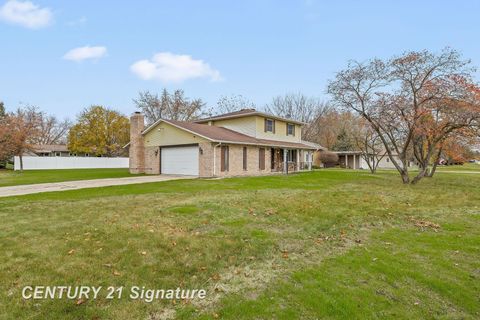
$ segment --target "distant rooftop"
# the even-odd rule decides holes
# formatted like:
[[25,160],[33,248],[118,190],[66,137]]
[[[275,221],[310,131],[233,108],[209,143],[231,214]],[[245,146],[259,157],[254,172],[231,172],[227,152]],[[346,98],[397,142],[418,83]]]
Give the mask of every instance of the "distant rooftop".
[[61,144],[55,144],[53,145],[33,145],[32,148],[36,152],[45,152],[43,153],[52,152],[67,152],[69,151],[67,145]]

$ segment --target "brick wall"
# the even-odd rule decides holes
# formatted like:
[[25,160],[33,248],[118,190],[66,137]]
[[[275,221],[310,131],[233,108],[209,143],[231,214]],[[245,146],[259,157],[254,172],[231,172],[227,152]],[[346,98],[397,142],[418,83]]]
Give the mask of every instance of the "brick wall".
[[[270,174],[271,170],[270,166],[271,160],[271,149],[265,146],[265,169],[260,171],[259,164],[259,151],[260,147],[239,145],[229,145],[229,171],[220,171],[221,165],[220,163],[221,159],[221,148],[217,146],[216,155],[216,176],[238,176],[255,175]],[[243,170],[243,147],[247,147],[247,170]]]
[[134,113],[130,119],[130,135],[129,158],[129,165],[130,173],[135,174],[144,173],[145,163],[145,152],[144,139],[141,133],[144,128],[144,116],[139,113]]
[[[213,175],[213,149],[216,144],[209,142],[202,142],[204,143],[199,143],[199,149],[203,150],[202,151],[199,155],[199,176],[202,177],[212,177]],[[219,148],[217,148],[216,152],[219,153]]]
[[154,147],[145,147],[145,173],[148,174],[160,174],[160,154],[159,150],[160,148],[156,146],[152,146]]

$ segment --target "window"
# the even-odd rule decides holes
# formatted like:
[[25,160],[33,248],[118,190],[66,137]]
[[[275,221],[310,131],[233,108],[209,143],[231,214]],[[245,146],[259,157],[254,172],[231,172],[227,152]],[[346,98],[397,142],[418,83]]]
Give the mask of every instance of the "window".
[[292,124],[287,123],[287,133],[285,134],[295,136],[295,126],[296,125]]
[[89,153],[85,153],[85,157],[89,157]]
[[221,170],[222,172],[230,170],[229,169],[229,147],[227,146],[222,146],[221,149]]
[[389,162],[389,158],[386,158],[386,162]]
[[60,152],[56,152],[55,155],[56,157],[60,157],[61,155],[61,153]]
[[265,119],[265,123],[264,130],[266,132],[270,132],[275,133],[275,121],[272,119]]
[[246,171],[247,169],[247,147],[243,147],[243,170]]
[[260,148],[259,151],[259,169],[261,170],[265,170],[265,150],[264,148]]

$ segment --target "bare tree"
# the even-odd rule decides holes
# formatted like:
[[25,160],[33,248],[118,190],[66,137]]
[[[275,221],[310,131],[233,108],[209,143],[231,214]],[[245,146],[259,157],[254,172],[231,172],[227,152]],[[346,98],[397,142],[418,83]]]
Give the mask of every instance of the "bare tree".
[[274,97],[271,103],[265,106],[265,110],[270,113],[279,116],[307,123],[312,122],[318,115],[318,109],[325,107],[325,103],[318,99],[310,97],[300,93],[288,94],[281,96]]
[[66,144],[67,135],[70,128],[72,124],[71,124],[70,120],[66,119],[62,121],[58,120],[55,116],[48,115],[42,112],[39,115],[39,127],[38,129],[39,133],[37,138],[31,142],[42,145],[47,144]]
[[[431,112],[429,106],[432,102],[444,99],[456,99],[451,79],[466,79],[467,83],[473,71],[468,61],[463,61],[455,50],[446,49],[437,55],[427,51],[415,52],[410,52],[386,61],[375,59],[365,63],[353,62],[349,63],[348,68],[337,73],[335,80],[329,82],[328,91],[332,96],[335,104],[346,109],[355,111],[367,121],[378,135],[392,163],[399,172],[404,183],[410,183],[408,171],[409,153],[417,142],[415,140],[418,135],[418,130],[424,122],[425,115]],[[411,182],[417,183],[427,173],[427,167],[422,167],[418,174]],[[421,157],[430,159],[433,151],[429,151]],[[442,89],[434,84],[438,82],[442,84]],[[438,143],[435,138],[432,143]]]
[[319,144],[328,149],[332,149],[337,142],[337,138],[342,130],[349,121],[347,113],[341,113],[326,105],[326,107],[319,109],[318,115],[313,122],[306,125],[305,140],[311,141]]
[[265,111],[278,116],[295,120],[307,123],[302,130],[302,138],[306,140],[315,141],[315,137],[318,133],[318,122],[325,114],[331,110],[331,107],[326,103],[319,99],[306,96],[300,93],[294,94],[287,94],[283,96],[274,97],[271,103],[265,106]]
[[175,90],[173,94],[171,94],[164,88],[160,97],[156,94],[153,94],[148,91],[140,92],[138,98],[133,100],[139,110],[140,109],[145,115],[146,119],[149,124],[153,123],[159,119],[163,118],[164,119],[187,121],[195,119],[205,114],[203,108],[205,107],[205,103],[200,99],[195,99],[191,100],[186,97],[183,90]]
[[367,164],[371,173],[375,173],[381,160],[385,157],[385,150],[382,142],[379,136],[376,131],[372,129],[370,125],[364,121],[359,121],[353,130],[354,130],[353,137],[356,148],[362,152],[361,156]]
[[216,113],[221,114],[228,113],[245,109],[255,109],[256,107],[254,103],[241,95],[232,95],[230,96],[221,96],[217,102]]

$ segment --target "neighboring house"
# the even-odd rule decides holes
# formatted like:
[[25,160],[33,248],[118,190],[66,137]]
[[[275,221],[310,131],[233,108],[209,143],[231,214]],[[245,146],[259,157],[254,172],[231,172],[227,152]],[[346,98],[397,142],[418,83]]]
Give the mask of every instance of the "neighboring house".
[[190,122],[161,119],[144,129],[144,116],[138,112],[134,113],[131,118],[131,139],[128,145],[130,157],[130,172],[134,173],[191,175],[205,177],[269,174],[273,172],[293,172],[312,169],[312,154],[318,148],[302,141],[301,136],[303,123],[259,112],[253,109],[245,109],[239,111]]
[[[363,156],[363,151],[338,151],[334,152],[340,157],[338,162],[341,167],[352,169],[369,169],[368,165]],[[385,156],[379,161],[377,169],[395,169],[394,165],[391,160],[386,153]],[[400,158],[397,155],[393,155],[396,161],[400,162]],[[414,163],[413,164],[413,160],[408,162],[408,167],[412,167]]]
[[51,157],[87,157],[91,156],[87,153],[75,153],[69,151],[67,145],[56,144],[54,145],[33,145],[32,150],[25,153],[24,156],[30,156]]

